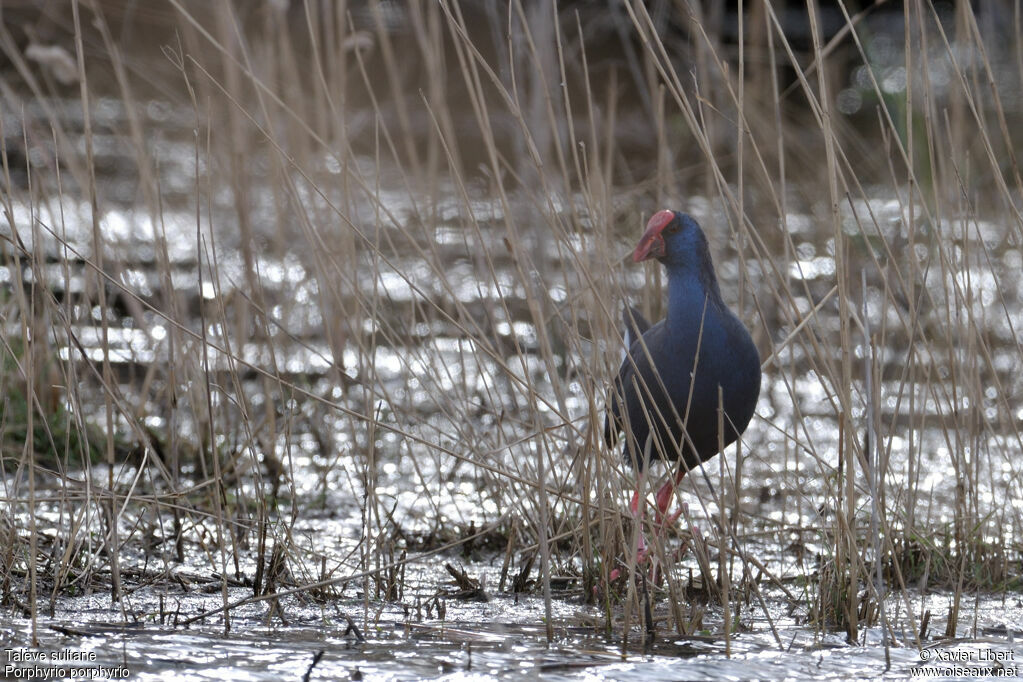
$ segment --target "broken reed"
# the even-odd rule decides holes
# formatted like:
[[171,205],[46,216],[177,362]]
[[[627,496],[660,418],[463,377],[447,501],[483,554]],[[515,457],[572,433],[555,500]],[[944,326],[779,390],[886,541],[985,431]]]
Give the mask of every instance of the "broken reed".
[[[604,600],[610,628],[623,598],[625,630],[668,594],[668,628],[690,633],[704,613],[680,607],[701,588],[738,621],[753,609],[770,616],[759,588],[769,584],[802,603],[819,629],[842,627],[851,638],[877,622],[886,598],[899,618],[916,623],[909,588],[937,584],[955,589],[1007,587],[1021,510],[995,501],[1019,498],[1019,421],[1012,410],[1013,380],[997,368],[1013,342],[998,347],[992,327],[1012,325],[1013,298],[1002,298],[998,262],[981,235],[988,222],[1004,227],[1004,245],[1020,237],[1013,141],[984,36],[966,2],[942,25],[928,3],[905,3],[904,91],[884,90],[863,41],[871,37],[865,14],[846,18],[851,30],[825,37],[811,5],[810,49],[799,49],[784,34],[773,2],[759,3],[739,20],[739,43],[725,42],[715,17],[680,16],[686,40],[636,2],[618,6],[631,68],[606,70],[584,37],[586,17],[513,1],[505,12],[481,13],[457,1],[406,7],[415,42],[398,42],[376,1],[354,16],[341,7],[305,3],[298,23],[242,15],[228,2],[205,7],[173,1],[162,7],[179,34],[157,56],[126,52],[114,38],[105,4],[74,5],[88,17],[73,34],[83,110],[95,108],[97,83],[111,84],[125,114],[113,136],[131,150],[140,215],[154,226],[155,297],[126,282],[135,254],[117,251],[100,228],[107,198],[95,171],[93,132],[52,113],[48,164],[24,165],[30,188],[15,183],[5,151],[6,258],[12,284],[5,292],[4,380],[22,390],[24,447],[4,440],[3,599],[33,616],[70,591],[96,585],[101,566],[116,596],[120,550],[144,531],[170,535],[176,561],[200,546],[221,576],[223,609],[229,613],[228,580],[245,556],[255,558],[254,598],[295,586],[328,599],[361,582],[364,622],[404,590],[404,567],[440,551],[506,539],[511,564],[534,566],[551,627],[552,575],[580,574],[583,592]],[[724,294],[753,330],[765,361],[762,405],[740,448],[681,486],[709,537],[681,556],[654,537],[665,581],[637,589],[633,529],[621,514],[634,475],[602,444],[602,406],[619,358],[621,301],[633,300],[658,317],[661,273],[650,267],[645,288],[624,257],[644,218],[663,206],[696,212],[728,272]],[[192,215],[191,300],[166,244],[167,182],[151,144],[136,72],[149,65],[193,130],[190,191],[176,200]],[[114,376],[107,327],[124,316],[109,299],[124,301],[139,330],[162,329],[161,356],[130,377]],[[354,552],[323,548],[296,533],[296,523],[313,507],[355,502],[363,531]],[[877,119],[856,129],[834,106],[850,63],[864,65]],[[382,466],[396,466],[423,504],[413,523],[394,494],[381,488]],[[68,418],[43,476],[36,428],[60,407]],[[0,45],[42,107],[55,86],[36,79],[8,39]],[[827,287],[813,287],[800,273],[808,247],[832,264]],[[282,290],[266,271],[270,258],[298,264],[303,275]],[[90,363],[79,339],[92,314],[104,334]],[[101,426],[105,466],[80,446],[90,423]],[[39,529],[40,490],[61,519],[44,540]],[[948,66],[952,84],[939,93],[920,54]],[[319,487],[313,499],[299,489],[310,469],[295,458],[310,451]],[[328,367],[311,373],[284,369],[297,351]],[[81,218],[92,221],[92,242],[84,249],[67,235]],[[292,285],[307,293],[308,316],[290,316]],[[629,580],[618,598],[610,574],[624,555]],[[878,196],[896,205],[894,226],[875,214]],[[68,216],[52,207],[91,198],[82,215]],[[77,298],[54,293],[73,291],[73,267],[85,277]],[[450,481],[472,481],[471,492],[444,493]],[[241,265],[227,274],[220,263],[238,253]],[[967,69],[952,45],[978,56]],[[31,132],[4,130],[5,146]],[[930,476],[950,469],[954,486]],[[637,148],[623,132],[646,136]]]

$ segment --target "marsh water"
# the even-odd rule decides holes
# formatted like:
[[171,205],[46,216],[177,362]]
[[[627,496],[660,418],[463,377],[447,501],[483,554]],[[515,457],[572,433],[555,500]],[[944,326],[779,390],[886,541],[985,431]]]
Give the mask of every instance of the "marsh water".
[[[958,261],[922,268],[917,288],[937,310],[963,288],[958,311],[979,329],[984,348],[927,347],[952,361],[982,352],[995,391],[972,403],[945,374],[909,387],[900,371],[912,358],[897,335],[855,347],[879,371],[877,417],[888,424],[886,471],[896,509],[907,495],[936,547],[955,547],[961,537],[959,507],[973,503],[969,532],[1002,551],[999,575],[969,577],[986,588],[962,592],[927,567],[901,585],[887,567],[884,612],[853,639],[808,607],[834,540],[829,534],[842,434],[832,391],[809,343],[791,343],[801,326],[753,294],[782,269],[818,343],[834,343],[839,329],[834,242],[819,233],[820,207],[795,200],[781,223],[793,248],[776,261],[748,257],[732,240],[720,201],[697,191],[675,198],[708,229],[724,297],[750,326],[766,360],[761,400],[740,455],[728,455],[735,499],[724,502],[717,460],[682,485],[692,524],[714,534],[725,503],[743,553],[761,561],[758,569],[731,562],[743,586],[726,629],[722,607],[691,586],[701,569],[692,554],[679,553],[676,572],[689,577],[689,595],[656,593],[647,631],[589,581],[575,548],[553,552],[549,623],[539,575],[537,477],[545,462],[553,529],[578,523],[578,499],[588,496],[608,514],[625,507],[631,473],[613,458],[587,488],[579,483],[583,424],[602,417],[591,401],[620,357],[613,330],[621,299],[660,310],[657,273],[622,263],[642,223],[637,219],[609,225],[588,208],[593,197],[569,191],[539,209],[528,180],[505,197],[486,172],[410,178],[397,162],[380,158],[388,125],[415,132],[431,118],[348,101],[346,153],[310,152],[297,163],[273,162],[275,146],[256,135],[221,157],[211,152],[208,103],[189,104],[182,83],[168,95],[155,77],[128,103],[110,83],[96,83],[88,125],[75,91],[48,84],[45,94],[14,68],[5,71],[0,101],[9,171],[3,281],[6,311],[33,299],[45,313],[30,326],[54,353],[49,396],[69,414],[118,433],[114,465],[82,447],[60,461],[41,463],[29,486],[23,453],[4,443],[2,536],[31,537],[41,573],[59,565],[60,584],[42,579],[31,593],[8,576],[31,577],[24,556],[6,563],[0,661],[9,679],[451,679],[821,679],[934,677],[1016,676],[1023,661],[1023,595],[1019,590],[1022,481],[1016,444],[1023,415],[1004,398],[1023,391],[1015,315],[1023,302],[1020,250],[1012,226],[994,220],[934,221],[909,255],[937,264],[936,240],[954,243]],[[907,205],[893,189],[879,186],[868,199],[850,199],[838,220],[850,235],[869,214],[878,234],[852,240],[864,285],[858,310],[878,327],[898,324],[909,305],[886,298],[887,281],[867,266],[886,245],[905,246]],[[174,71],[174,31],[152,29],[150,38],[120,34],[137,70]],[[353,21],[389,33],[401,56],[419,18],[393,4],[357,5]],[[582,225],[568,237],[509,228],[541,215]],[[117,510],[119,600],[111,597],[112,566],[106,548],[112,499]],[[876,27],[876,68],[899,84],[883,46],[902,34]],[[189,506],[210,486],[213,451],[219,459],[220,502]],[[34,42],[68,27],[51,16],[26,32]],[[486,157],[468,133],[460,163],[470,168]],[[842,103],[853,108],[863,75],[853,70]],[[22,316],[9,314],[9,336],[22,338]],[[97,212],[88,196],[90,162],[98,189]],[[625,107],[618,124],[627,134],[636,111]],[[353,33],[354,51],[379,33]],[[866,503],[855,512],[865,530],[871,513]],[[241,27],[257,38],[260,16]],[[626,153],[633,159],[650,151],[641,143]],[[458,100],[450,105],[465,116],[472,103]],[[692,627],[679,633],[676,608]],[[964,466],[975,489],[963,495]],[[950,429],[949,414],[970,426]]]
[[[53,656],[65,652],[95,654],[94,658],[75,667],[108,672],[80,674],[77,678],[257,680],[298,679],[312,669],[312,679],[488,679],[650,679],[904,679],[913,675],[944,678],[975,678],[982,667],[992,675],[1014,677],[1023,653],[1020,626],[1023,608],[1018,599],[987,595],[970,602],[970,623],[956,638],[940,638],[921,650],[911,645],[913,633],[901,633],[886,655],[881,629],[866,630],[860,643],[849,643],[843,633],[819,632],[796,623],[783,599],[772,599],[769,611],[781,643],[773,637],[768,620],[754,608],[729,643],[710,632],[719,628],[708,615],[708,634],[681,637],[663,634],[647,647],[634,646],[623,652],[621,637],[602,633],[602,614],[571,597],[557,600],[555,638],[547,645],[540,597],[495,595],[487,603],[469,603],[447,598],[444,619],[411,604],[434,597],[443,587],[440,562],[426,562],[416,565],[417,598],[407,593],[405,604],[371,604],[370,625],[363,625],[364,605],[358,595],[317,606],[285,597],[279,606],[285,619],[270,617],[264,604],[234,610],[228,632],[221,623],[180,625],[181,619],[220,605],[219,594],[211,596],[200,581],[184,577],[176,588],[142,588],[132,592],[122,608],[112,607],[108,595],[61,599],[53,615],[39,619],[39,649]],[[27,650],[30,626],[25,619],[11,619],[2,627],[8,679],[27,678],[11,671],[11,657]],[[915,598],[913,608],[942,612],[950,605],[947,593]],[[231,597],[249,597],[251,589],[231,588]],[[473,562],[469,569],[487,574],[486,562]],[[14,663],[15,668],[40,668],[40,663]],[[65,663],[50,663],[46,667],[73,667]],[[348,626],[347,617],[354,619],[358,632]]]

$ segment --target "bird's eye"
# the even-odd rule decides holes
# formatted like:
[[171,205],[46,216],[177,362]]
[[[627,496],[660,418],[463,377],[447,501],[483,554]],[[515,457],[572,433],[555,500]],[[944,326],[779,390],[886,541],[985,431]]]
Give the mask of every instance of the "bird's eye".
[[680,222],[676,219],[671,222],[664,230],[664,234],[673,234],[678,232],[680,228]]

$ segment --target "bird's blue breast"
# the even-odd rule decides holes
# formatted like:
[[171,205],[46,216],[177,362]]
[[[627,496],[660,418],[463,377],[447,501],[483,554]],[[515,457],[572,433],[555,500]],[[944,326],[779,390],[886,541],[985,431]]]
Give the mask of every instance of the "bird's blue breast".
[[[671,318],[655,325],[633,344],[619,374],[617,387],[624,399],[624,413],[620,417],[631,436],[626,445],[626,458],[642,468],[647,440],[651,435],[651,458],[678,459],[681,453],[689,467],[695,467],[718,452],[720,445],[733,443],[752,417],[760,384],[759,357],[748,332],[728,310],[701,306],[702,329],[698,320],[684,331],[677,329]],[[725,430],[719,434],[718,404],[725,408]]]

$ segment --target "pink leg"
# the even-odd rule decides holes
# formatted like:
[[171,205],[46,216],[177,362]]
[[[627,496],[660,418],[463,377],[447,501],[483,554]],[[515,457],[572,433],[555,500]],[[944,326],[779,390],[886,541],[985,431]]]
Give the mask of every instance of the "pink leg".
[[682,514],[682,508],[675,512],[669,516],[667,514],[675,489],[685,475],[686,472],[684,468],[680,468],[673,478],[666,481],[658,491],[655,498],[657,510],[657,522],[660,527],[666,527],[674,524]]
[[[641,526],[638,536],[637,547],[637,564],[642,564],[646,558],[647,552],[647,548],[645,540],[645,535],[642,529],[642,522],[644,514],[641,501],[640,489],[637,487],[629,503],[628,508],[630,514]],[[622,573],[621,569],[615,568],[610,572],[609,579],[612,581],[616,580]]]
[[629,505],[629,509],[633,518],[641,518],[640,501],[640,491],[638,486],[632,497]]
[[[669,515],[668,510],[671,504],[675,488],[686,474],[685,468],[680,468],[675,475],[661,486],[655,496],[656,511],[655,522],[655,529],[658,534],[662,533],[676,522],[687,508],[684,502],[678,510]],[[628,508],[630,514],[636,521],[642,525],[644,510],[641,492],[638,487],[631,498]],[[637,564],[642,564],[648,559],[648,548],[645,541],[645,534],[641,528],[638,535],[637,548]],[[654,561],[650,568],[650,576],[659,583],[659,568]],[[609,577],[612,581],[620,577],[622,571],[617,568],[611,571]]]
[[642,529],[642,522],[644,514],[641,501],[641,496],[638,486],[630,502],[629,509],[631,514],[641,526],[638,536],[637,549],[637,563],[642,563],[646,557],[647,549],[645,541],[645,535]]

